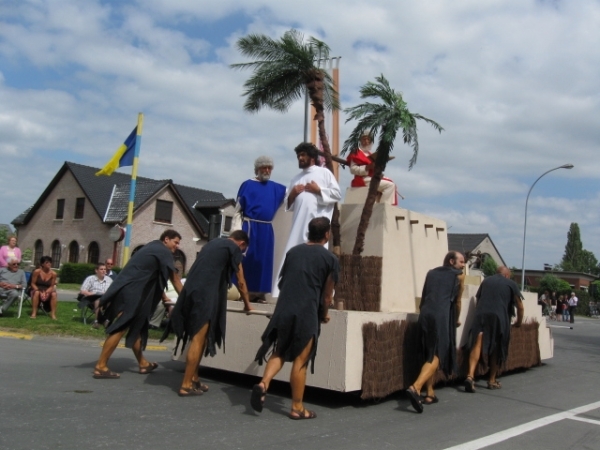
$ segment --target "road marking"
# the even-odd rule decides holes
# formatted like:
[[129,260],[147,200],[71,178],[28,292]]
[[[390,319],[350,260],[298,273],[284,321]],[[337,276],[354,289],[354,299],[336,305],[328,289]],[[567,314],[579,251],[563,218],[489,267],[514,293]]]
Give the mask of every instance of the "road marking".
[[572,420],[584,422],[593,424],[598,425],[600,425],[600,421],[586,418],[580,417],[571,417],[568,419]]
[[32,340],[33,336],[34,335],[11,332],[4,332],[0,331],[0,337],[5,337],[17,339]]
[[475,450],[487,447],[525,433],[565,419],[582,420],[573,416],[600,408],[600,402],[596,402],[587,405],[532,421],[494,434],[478,439],[452,447],[445,450]]

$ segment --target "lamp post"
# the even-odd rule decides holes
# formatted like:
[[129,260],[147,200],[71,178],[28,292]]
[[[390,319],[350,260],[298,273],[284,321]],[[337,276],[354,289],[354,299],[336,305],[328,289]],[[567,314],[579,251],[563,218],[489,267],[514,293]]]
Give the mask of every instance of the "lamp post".
[[525,258],[526,238],[527,216],[528,199],[532,190],[535,185],[542,177],[551,172],[560,169],[572,169],[574,166],[571,164],[565,164],[558,167],[549,170],[545,172],[537,178],[530,188],[526,198],[525,210],[524,229],[523,245],[522,262],[521,285],[521,290],[524,291],[525,281]]

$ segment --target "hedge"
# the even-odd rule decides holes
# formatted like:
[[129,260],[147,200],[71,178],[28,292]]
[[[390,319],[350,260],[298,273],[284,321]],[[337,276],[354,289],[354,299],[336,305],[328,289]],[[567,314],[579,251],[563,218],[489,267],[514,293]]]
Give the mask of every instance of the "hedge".
[[[95,274],[96,265],[87,263],[66,263],[61,266],[60,273],[60,283],[83,283],[86,277],[90,276]],[[121,269],[117,267],[113,267],[113,271],[117,273],[120,272]]]

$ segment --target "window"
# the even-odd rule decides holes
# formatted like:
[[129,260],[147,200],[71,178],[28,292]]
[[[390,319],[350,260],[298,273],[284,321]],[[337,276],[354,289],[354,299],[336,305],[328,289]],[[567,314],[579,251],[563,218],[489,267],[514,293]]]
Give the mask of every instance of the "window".
[[227,235],[231,232],[233,217],[231,216],[226,215],[223,227],[223,234]]
[[85,198],[77,198],[76,201],[74,218],[77,219],[83,219],[84,215]]
[[156,200],[155,220],[156,222],[167,223],[169,224],[172,223],[172,218],[173,202],[161,200]]
[[94,241],[89,244],[88,249],[88,261],[86,262],[93,264],[98,264],[100,251],[99,250],[99,246],[97,242]]
[[34,265],[38,263],[43,255],[43,242],[39,239],[35,242],[34,247],[34,256],[33,261]]
[[64,211],[65,199],[57,199],[56,218],[58,220],[62,220],[64,216]]
[[[52,244],[52,253],[51,255],[54,267],[56,268],[60,267],[61,253],[61,245],[59,241],[55,240]],[[35,264],[39,264],[39,260],[35,262],[37,263]]]
[[72,241],[69,245],[69,262],[72,263],[78,263],[79,257],[79,245],[76,241]]

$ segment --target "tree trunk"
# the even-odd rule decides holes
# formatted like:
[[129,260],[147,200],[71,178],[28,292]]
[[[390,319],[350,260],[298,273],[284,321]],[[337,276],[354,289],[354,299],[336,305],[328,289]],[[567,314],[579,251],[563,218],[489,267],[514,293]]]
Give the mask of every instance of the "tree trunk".
[[[333,173],[333,167],[330,148],[324,122],[324,106],[323,102],[324,82],[324,74],[322,70],[316,69],[312,75],[312,80],[307,84],[308,94],[316,113],[313,119],[317,121],[318,127],[319,138],[321,142],[325,156],[326,167]],[[341,253],[341,238],[339,218],[339,211],[337,203],[334,206],[334,210],[331,222],[333,245],[333,251],[338,257]]]
[[373,209],[377,196],[379,187],[389,156],[390,147],[381,141],[377,149],[377,157],[375,162],[374,173],[370,181],[368,189],[368,193],[357,230],[357,233],[352,255],[361,255],[364,249],[365,238],[367,229],[369,224]]

